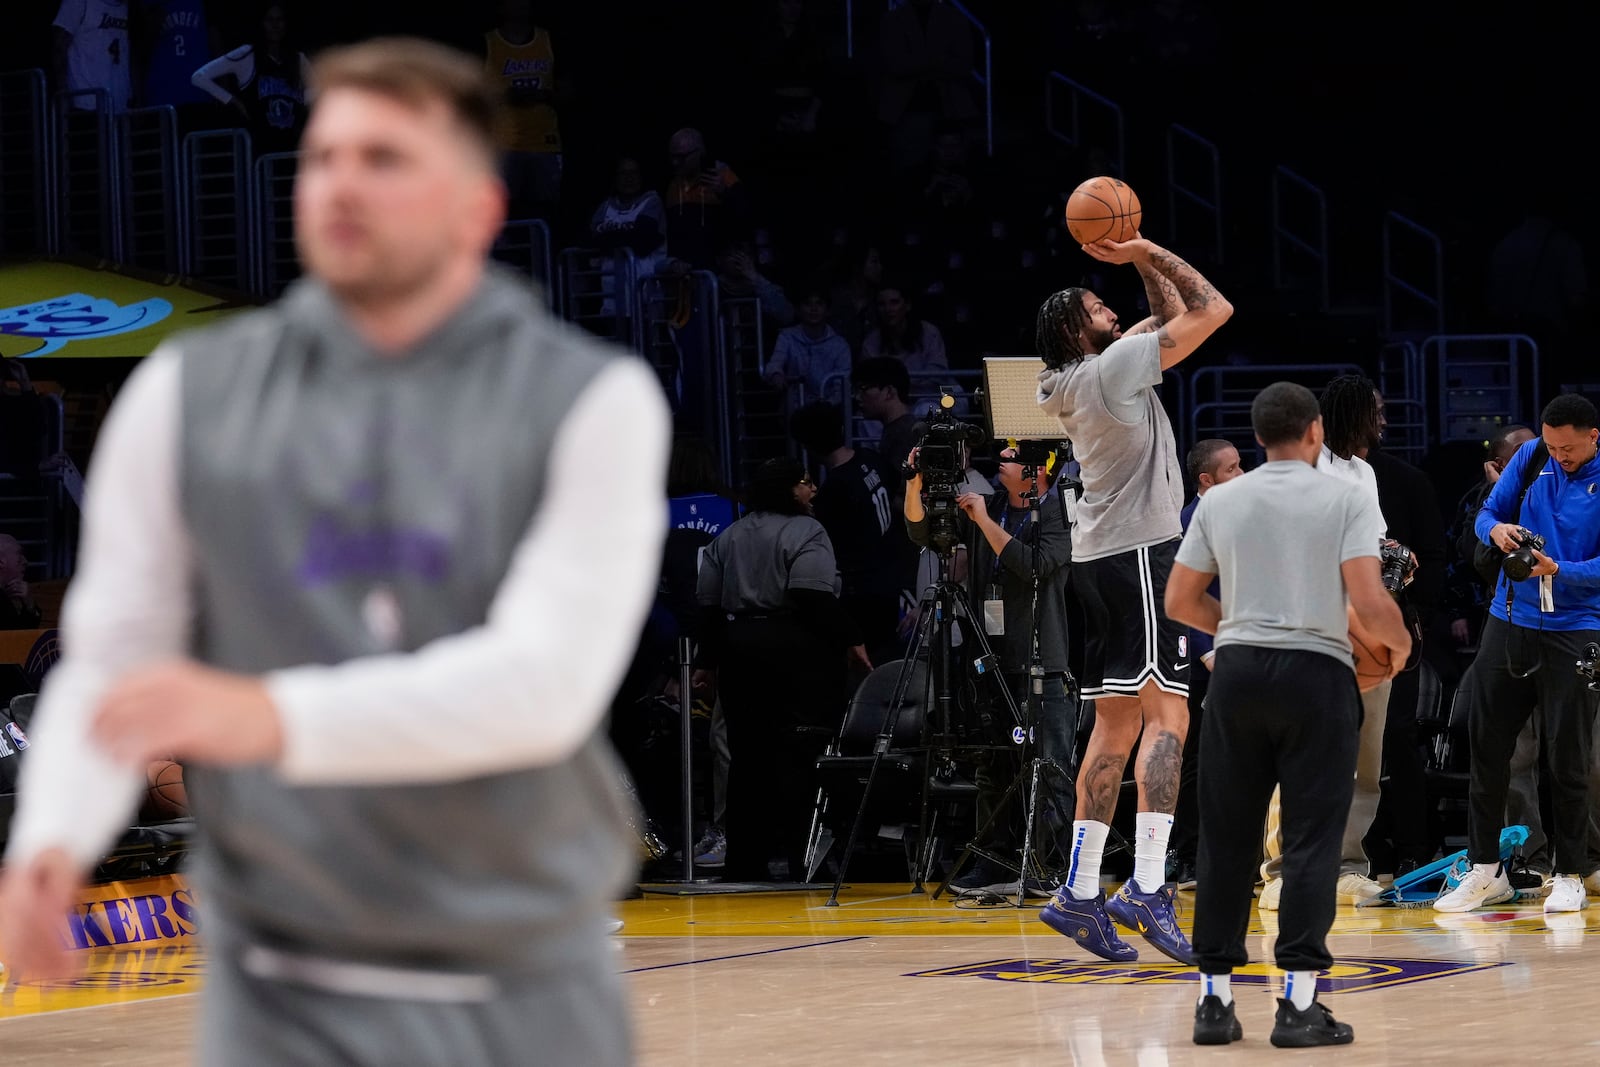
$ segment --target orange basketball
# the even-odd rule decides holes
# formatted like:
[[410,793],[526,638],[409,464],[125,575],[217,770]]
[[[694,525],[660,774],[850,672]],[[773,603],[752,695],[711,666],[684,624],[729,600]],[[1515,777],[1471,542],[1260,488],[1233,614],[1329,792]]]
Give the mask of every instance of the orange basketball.
[[1099,176],[1084,181],[1070,194],[1065,209],[1065,221],[1070,233],[1082,245],[1106,239],[1118,242],[1130,240],[1137,234],[1142,220],[1142,209],[1139,198],[1127,184],[1111,176]]
[[183,780],[183,770],[180,764],[170,760],[154,760],[147,765],[147,794],[144,811],[153,818],[180,818],[188,815],[187,795]]
[[1363,694],[1373,689],[1389,678],[1392,667],[1391,650],[1371,636],[1353,611],[1348,611],[1349,625],[1349,637],[1354,658],[1358,687]]

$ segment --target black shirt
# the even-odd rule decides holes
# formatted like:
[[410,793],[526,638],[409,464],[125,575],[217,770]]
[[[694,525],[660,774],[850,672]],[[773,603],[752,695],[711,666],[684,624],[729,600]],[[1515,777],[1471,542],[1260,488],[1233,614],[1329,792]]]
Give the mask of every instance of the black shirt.
[[881,455],[869,449],[856,449],[852,458],[829,470],[812,503],[814,515],[825,529],[834,547],[844,596],[896,593],[898,589],[895,544],[890,537],[895,534],[890,482]]

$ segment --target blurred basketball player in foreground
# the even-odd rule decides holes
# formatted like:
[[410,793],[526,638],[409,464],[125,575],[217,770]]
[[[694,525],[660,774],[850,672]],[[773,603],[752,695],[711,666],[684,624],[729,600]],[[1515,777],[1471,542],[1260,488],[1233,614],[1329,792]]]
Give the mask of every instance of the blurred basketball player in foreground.
[[430,43],[386,39],[323,54],[296,187],[296,233],[307,274],[277,305],[168,343],[132,376],[103,430],[89,487],[82,561],[64,608],[64,656],[45,687],[0,891],[0,952],[13,982],[67,975],[73,963],[56,933],[84,877],[128,822],[153,753],[182,759],[202,842],[192,871],[203,913],[208,970],[197,1063],[631,1063],[626,1007],[607,936],[609,900],[630,873],[630,842],[612,756],[596,729],[625,668],[654,589],[667,521],[664,480],[670,433],[667,407],[649,370],[543,315],[522,285],[486,266],[506,203],[492,148],[494,101],[475,61]]

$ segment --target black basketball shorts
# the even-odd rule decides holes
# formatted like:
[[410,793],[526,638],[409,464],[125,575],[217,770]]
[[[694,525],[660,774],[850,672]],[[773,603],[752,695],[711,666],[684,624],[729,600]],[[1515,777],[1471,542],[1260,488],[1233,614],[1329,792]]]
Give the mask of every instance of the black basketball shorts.
[[1103,696],[1136,696],[1151,679],[1162,691],[1187,696],[1189,689],[1189,654],[1188,627],[1168,619],[1163,612],[1164,591],[1181,539],[1084,562],[1072,563],[1071,584],[1084,613],[1084,659],[1079,681],[1082,696],[1087,700]]

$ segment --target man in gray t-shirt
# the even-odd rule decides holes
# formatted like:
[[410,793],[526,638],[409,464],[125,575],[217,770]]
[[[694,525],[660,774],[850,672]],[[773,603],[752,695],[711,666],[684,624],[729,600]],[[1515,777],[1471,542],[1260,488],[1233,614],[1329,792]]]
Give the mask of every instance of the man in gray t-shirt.
[[[1083,248],[1101,262],[1135,265],[1143,278],[1152,315],[1123,333],[1116,315],[1093,292],[1073,287],[1048,297],[1039,313],[1037,343],[1046,368],[1039,376],[1038,403],[1056,417],[1074,449],[1084,489],[1074,525],[1071,583],[1085,615],[1081,696],[1095,701],[1095,719],[1079,779],[1071,865],[1065,883],[1041,913],[1042,920],[1097,955],[1115,961],[1134,960],[1138,953],[1119,938],[1110,920],[1141,932],[1156,949],[1182,962],[1192,962],[1190,949],[1174,920],[1165,867],[1187,727],[1188,630],[1165,618],[1160,605],[1180,534],[1183,484],[1171,425],[1155,391],[1164,371],[1179,363],[1231,316],[1232,307],[1197,271],[1167,250],[1138,237],[1125,243],[1103,241]],[[1101,860],[1127,759],[1141,732],[1134,877],[1106,901],[1099,884]]]
[[[1353,788],[1361,710],[1351,651],[1347,600],[1363,627],[1388,649],[1395,673],[1409,657],[1411,640],[1398,608],[1381,583],[1378,545],[1371,536],[1374,504],[1357,486],[1318,473],[1314,465],[1322,445],[1322,423],[1316,398],[1302,386],[1278,382],[1258,395],[1251,419],[1269,462],[1205,494],[1193,515],[1165,589],[1167,614],[1215,637],[1216,653],[1201,737],[1199,884],[1193,943],[1203,982],[1193,1034],[1197,1044],[1225,1044],[1243,1036],[1234,1012],[1228,975],[1249,961],[1245,939],[1252,902],[1258,841],[1248,828],[1262,825],[1274,787],[1282,791],[1285,898],[1274,955],[1287,976],[1271,1039],[1274,1045],[1294,1047],[1349,1043],[1353,1031],[1315,1003],[1316,973],[1332,966],[1325,939],[1334,917],[1342,838]],[[1206,591],[1215,576],[1219,579],[1220,601]]]

